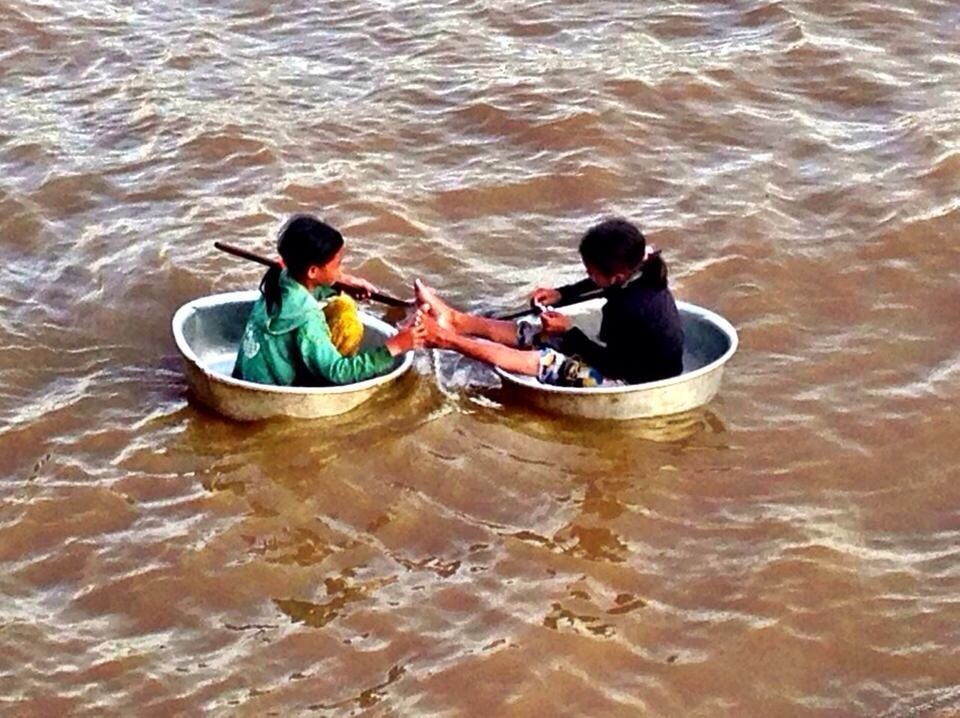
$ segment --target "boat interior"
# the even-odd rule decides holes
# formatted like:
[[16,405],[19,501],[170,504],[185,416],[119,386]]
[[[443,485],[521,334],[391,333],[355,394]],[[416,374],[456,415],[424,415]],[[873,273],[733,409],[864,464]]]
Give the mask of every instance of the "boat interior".
[[[200,365],[211,372],[227,376],[231,375],[246,322],[255,300],[251,297],[237,298],[208,304],[198,303],[193,306],[193,310],[184,316],[181,326],[183,338],[195,355]],[[362,315],[365,325],[364,335],[360,350],[382,345],[387,335],[368,323]]]

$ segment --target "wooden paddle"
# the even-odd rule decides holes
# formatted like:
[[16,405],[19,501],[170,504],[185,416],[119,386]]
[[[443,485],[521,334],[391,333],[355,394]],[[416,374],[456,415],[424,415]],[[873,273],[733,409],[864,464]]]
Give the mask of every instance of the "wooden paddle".
[[[580,294],[569,297],[553,304],[550,308],[560,308],[573,305],[603,296],[603,289],[598,288],[585,291]],[[535,306],[531,306],[524,309],[503,313],[494,314],[492,318],[503,320],[513,320],[526,315],[534,313],[540,313],[543,308]]]
[[[600,288],[591,289],[556,302],[551,308],[559,308],[573,305],[603,296],[604,289]],[[532,304],[529,308],[503,313],[495,313],[489,316],[492,318],[503,320],[512,320],[533,313],[541,313],[543,308]],[[644,263],[652,257],[660,256],[661,250],[652,245],[647,245],[644,259]],[[666,276],[664,273],[664,280]]]
[[[368,299],[391,307],[408,308],[416,305],[415,300],[406,300],[378,292],[373,292],[368,295],[361,289],[341,283],[335,283],[332,288],[359,299]],[[214,246],[218,249],[231,255],[252,261],[271,268],[279,268],[283,266],[281,261],[269,258],[242,248],[215,240]]]

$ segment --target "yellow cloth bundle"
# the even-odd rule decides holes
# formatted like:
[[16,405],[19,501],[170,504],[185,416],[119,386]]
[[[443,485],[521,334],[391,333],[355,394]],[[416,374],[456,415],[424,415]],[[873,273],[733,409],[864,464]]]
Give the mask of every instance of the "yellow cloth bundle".
[[342,356],[351,356],[356,353],[360,346],[365,328],[360,319],[355,301],[349,296],[342,294],[329,299],[323,309],[332,342]]

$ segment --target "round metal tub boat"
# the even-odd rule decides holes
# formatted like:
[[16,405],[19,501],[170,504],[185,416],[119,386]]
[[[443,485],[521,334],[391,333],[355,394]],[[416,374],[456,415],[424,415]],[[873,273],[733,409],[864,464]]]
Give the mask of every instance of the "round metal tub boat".
[[[677,302],[684,330],[683,372],[675,377],[648,383],[615,387],[579,388],[550,386],[540,383],[536,378],[496,369],[506,387],[512,390],[518,398],[546,412],[593,419],[623,420],[665,416],[690,411],[706,404],[718,393],[724,366],[738,348],[738,336],[734,327],[722,317],[704,308],[685,302]],[[597,336],[600,322],[600,312],[605,300],[597,299],[560,310],[572,318],[574,323],[591,336]]]
[[[280,416],[315,418],[342,414],[355,408],[392,383],[410,369],[413,359],[412,351],[398,358],[390,372],[368,380],[347,385],[324,387],[288,387],[267,385],[235,379],[231,375],[240,341],[251,309],[259,294],[257,289],[206,296],[189,302],[178,309],[172,320],[173,335],[184,364],[186,376],[192,394],[199,401],[220,414],[235,420],[250,421]],[[361,311],[359,316],[365,327],[362,349],[380,345],[397,331],[394,327]]]

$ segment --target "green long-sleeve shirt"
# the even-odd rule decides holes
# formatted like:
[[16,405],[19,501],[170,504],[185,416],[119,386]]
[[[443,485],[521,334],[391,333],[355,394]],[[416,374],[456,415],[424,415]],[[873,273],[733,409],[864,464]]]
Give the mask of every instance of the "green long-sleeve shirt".
[[342,356],[332,343],[325,317],[317,300],[332,296],[333,290],[326,286],[318,287],[313,294],[284,271],[280,280],[282,302],[269,313],[263,296],[256,301],[250,314],[238,352],[233,374],[237,378],[259,383],[286,386],[292,385],[347,384],[371,378],[391,369],[395,361],[387,348],[383,346],[363,351],[352,357]]

